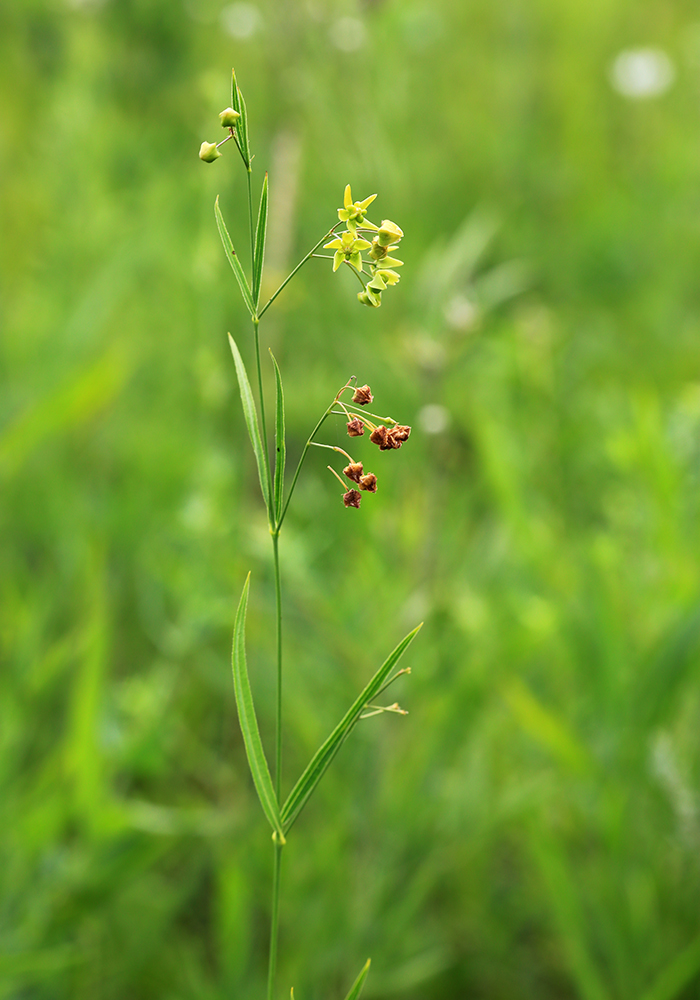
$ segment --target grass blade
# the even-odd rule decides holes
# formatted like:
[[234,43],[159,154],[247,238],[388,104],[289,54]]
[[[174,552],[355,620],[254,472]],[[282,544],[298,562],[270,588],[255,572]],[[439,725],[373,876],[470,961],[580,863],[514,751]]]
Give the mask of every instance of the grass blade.
[[370,968],[371,959],[368,959],[352,987],[345,1000],[357,1000],[361,993]]
[[229,341],[236,369],[244,415],[257,464],[261,489],[265,503],[268,508],[268,517],[272,521],[272,512],[269,508],[270,499],[269,478],[269,471],[264,452],[259,427],[256,407],[250,384],[244,364],[234,339],[229,335]]
[[248,675],[245,648],[245,627],[250,577],[248,573],[236,614],[233,637],[232,663],[234,690],[240,725],[252,777],[264,812],[273,829],[283,844],[284,838],[278,804],[259,732]]
[[253,262],[253,283],[252,296],[257,310],[259,303],[264,260],[268,211],[268,175],[266,171],[262,187],[256,232]]
[[245,303],[252,316],[255,314],[255,308],[249,286],[241,264],[236,254],[219,206],[218,195],[215,204],[215,213],[217,225],[224,249],[240,288]]
[[248,133],[247,111],[244,98],[237,84],[234,68],[232,70],[231,99],[231,107],[241,115],[237,123],[235,133],[235,138],[245,164],[247,169],[250,169],[250,160],[251,162]]
[[281,374],[276,360],[270,351],[275,373],[276,387],[276,455],[274,475],[273,500],[274,520],[277,525],[281,516],[283,500],[284,484],[284,475],[286,455],[285,430],[284,398]]
[[404,638],[392,652],[312,759],[290,793],[281,810],[281,816],[284,832],[289,830],[315,789],[318,783],[340,748],[358,721],[365,707],[379,692],[396,664],[421,627],[422,623]]

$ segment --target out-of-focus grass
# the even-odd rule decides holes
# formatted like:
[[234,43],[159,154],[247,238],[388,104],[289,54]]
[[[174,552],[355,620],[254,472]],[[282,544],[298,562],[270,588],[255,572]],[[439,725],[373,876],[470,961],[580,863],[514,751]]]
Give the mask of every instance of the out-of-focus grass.
[[[356,306],[351,282],[313,262],[270,314],[266,335],[284,369],[292,459],[329,396],[352,372],[372,385],[380,407],[416,429],[402,452],[373,457],[381,491],[359,513],[342,509],[320,453],[307,470],[285,540],[289,680],[288,779],[293,777],[406,626],[427,620],[399,698],[412,715],[368,721],[335,764],[287,850],[281,979],[309,1000],[339,995],[368,953],[375,957],[366,993],[378,997],[671,1000],[696,996],[700,971],[698,839],[700,374],[697,24],[691,4],[449,2],[260,4],[258,29],[248,40],[225,33],[216,0],[76,3],[25,0],[0,9],[0,312],[3,388],[0,394],[1,879],[0,997],[42,999],[260,997],[270,858],[245,766],[227,663],[233,608],[246,569],[254,569],[248,639],[261,717],[271,721],[270,569],[225,334],[246,329],[213,223],[213,198],[219,191],[232,230],[245,231],[243,181],[232,154],[209,167],[196,158],[200,140],[213,138],[234,62],[251,111],[256,168],[272,170],[272,265],[281,271],[319,237],[350,180],[358,197],[379,190],[378,210],[404,227],[405,280],[376,313]],[[630,101],[611,90],[607,71],[618,50],[645,44],[667,50],[678,72],[673,88],[653,100]],[[346,48],[364,25],[364,46]]]

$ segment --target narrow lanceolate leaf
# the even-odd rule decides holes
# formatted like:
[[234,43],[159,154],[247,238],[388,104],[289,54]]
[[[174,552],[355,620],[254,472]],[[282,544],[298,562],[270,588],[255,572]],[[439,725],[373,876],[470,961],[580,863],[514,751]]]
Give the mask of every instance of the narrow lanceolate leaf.
[[236,141],[246,166],[249,170],[250,166],[250,151],[249,147],[247,113],[245,101],[236,81],[235,70],[232,69],[231,102],[231,107],[238,112],[241,116],[237,123],[235,133]]
[[234,339],[229,335],[229,341],[236,369],[244,415],[257,464],[261,489],[265,503],[268,508],[268,516],[272,521],[272,512],[269,508],[270,500],[269,471],[264,452],[259,427],[256,407],[250,384],[244,364]]
[[400,642],[361,693],[343,718],[316,753],[290,793],[281,810],[281,817],[285,834],[289,830],[315,789],[318,783],[340,748],[358,721],[366,705],[373,700],[384,685],[394,667],[421,627],[421,623]]
[[361,993],[370,968],[371,960],[368,959],[352,987],[345,1000],[357,1000]]
[[253,262],[253,281],[252,296],[257,310],[259,302],[264,262],[268,209],[268,175],[266,171],[263,183],[260,202],[257,224]]
[[264,813],[282,843],[284,839],[278,804],[260,736],[248,675],[245,648],[245,625],[250,577],[248,573],[236,614],[233,637],[232,664],[234,689],[239,719],[251,773]]
[[275,516],[275,524],[279,523],[282,511],[284,484],[284,474],[286,454],[284,400],[283,389],[280,371],[276,360],[270,351],[275,373],[276,387],[276,457],[274,475],[273,500],[273,508]]
[[219,206],[218,195],[215,204],[215,215],[220,236],[228,259],[238,283],[245,303],[252,316],[255,314],[255,308],[252,296],[244,271],[236,254]]

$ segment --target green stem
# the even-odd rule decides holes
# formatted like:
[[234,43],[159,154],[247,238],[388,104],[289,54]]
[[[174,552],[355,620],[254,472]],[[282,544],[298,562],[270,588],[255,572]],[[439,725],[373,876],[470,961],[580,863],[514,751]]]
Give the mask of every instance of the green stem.
[[274,986],[276,973],[279,915],[280,882],[282,844],[274,843],[274,852],[273,885],[270,936],[267,1000],[274,1000]]
[[274,779],[275,783],[275,791],[278,801],[281,802],[282,736],[282,620],[281,581],[279,555],[279,524],[272,535],[275,581],[276,607],[276,634],[277,656],[277,693],[276,716],[276,746]]
[[265,305],[258,313],[258,317],[261,318],[269,307],[302,266],[313,256],[316,250],[327,238],[333,234],[340,223],[339,221],[328,233],[326,233],[300,262],[287,277],[273,294]]

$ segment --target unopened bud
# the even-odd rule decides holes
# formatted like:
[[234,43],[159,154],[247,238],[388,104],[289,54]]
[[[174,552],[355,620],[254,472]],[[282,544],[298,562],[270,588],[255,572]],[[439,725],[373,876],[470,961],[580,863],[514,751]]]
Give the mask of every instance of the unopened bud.
[[222,155],[217,148],[216,144],[204,141],[201,145],[199,153],[199,158],[206,162],[213,162],[214,160]]
[[368,285],[366,290],[358,293],[357,297],[359,302],[373,308],[377,308],[381,306],[381,298],[380,294],[370,289]]
[[363,405],[370,404],[373,400],[373,395],[368,384],[360,387],[356,388],[351,401],[356,404]]
[[376,493],[377,489],[377,478],[375,474],[372,473],[361,476],[358,482],[360,489],[366,491],[373,493]]
[[363,471],[363,463],[351,463],[343,469],[343,473],[351,480],[357,483],[359,483],[361,479]]
[[387,247],[380,244],[378,237],[374,237],[371,248],[369,251],[369,256],[378,261],[386,257],[388,251]]
[[234,127],[241,116],[240,113],[229,107],[222,111],[219,115],[222,127],[227,128]]
[[376,238],[377,238],[380,245],[385,246],[396,243],[404,236],[403,231],[394,223],[390,220],[383,220]]
[[345,493],[343,499],[345,507],[350,507],[359,508],[361,501],[361,493],[355,489],[352,489]]
[[347,432],[350,437],[364,436],[364,424],[359,418],[355,417],[347,423]]

